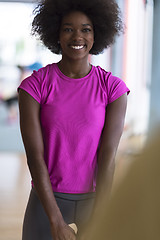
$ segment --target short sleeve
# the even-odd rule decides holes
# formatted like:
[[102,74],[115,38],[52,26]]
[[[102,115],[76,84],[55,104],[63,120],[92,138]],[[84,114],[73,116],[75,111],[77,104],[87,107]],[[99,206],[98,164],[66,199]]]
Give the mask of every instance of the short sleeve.
[[127,95],[128,95],[130,91],[126,85],[124,81],[119,78],[115,76],[113,76],[111,72],[110,72],[106,74],[105,81],[105,85],[107,93],[108,103],[108,104],[111,103],[117,99],[124,94],[127,93]]
[[19,89],[23,89],[24,90],[28,93],[39,103],[41,103],[41,90],[42,74],[42,70],[37,70],[39,71],[33,71],[32,75],[24,79],[21,83],[17,90],[19,91]]

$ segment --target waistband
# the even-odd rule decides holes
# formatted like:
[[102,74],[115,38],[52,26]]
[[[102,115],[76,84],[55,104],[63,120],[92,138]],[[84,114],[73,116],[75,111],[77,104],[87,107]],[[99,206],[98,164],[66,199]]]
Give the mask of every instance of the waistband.
[[95,192],[80,194],[72,194],[64,193],[54,192],[54,196],[57,198],[60,198],[73,201],[77,201],[90,199],[95,198],[96,194]]
[[[90,199],[95,198],[96,194],[96,192],[92,192],[81,194],[72,194],[66,193],[54,192],[54,196],[57,198],[59,198],[73,201],[77,201]],[[37,194],[36,190],[32,185],[32,191]]]

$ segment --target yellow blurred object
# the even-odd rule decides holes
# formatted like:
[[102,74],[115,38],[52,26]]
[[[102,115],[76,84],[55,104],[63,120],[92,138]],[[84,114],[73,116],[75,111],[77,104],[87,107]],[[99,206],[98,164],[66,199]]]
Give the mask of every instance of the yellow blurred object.
[[75,223],[71,223],[73,224],[69,224],[69,228],[70,226],[74,231],[76,235],[78,231],[78,229]]
[[144,149],[141,153],[135,157],[124,177],[119,184],[117,188],[113,193],[109,201],[99,207],[99,210],[97,216],[87,229],[86,238],[84,239],[91,240],[107,240],[159,240],[160,238],[160,129],[156,128],[154,132],[150,134]]

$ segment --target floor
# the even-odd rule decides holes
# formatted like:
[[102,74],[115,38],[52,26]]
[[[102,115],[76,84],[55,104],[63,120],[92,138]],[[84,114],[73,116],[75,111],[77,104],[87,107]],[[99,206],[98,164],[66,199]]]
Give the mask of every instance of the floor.
[[26,160],[23,154],[9,153],[1,153],[0,156],[0,240],[20,240],[21,238],[22,218],[23,220],[24,211],[28,196],[30,187],[30,177],[28,169],[27,170]]
[[[23,219],[24,212],[28,197],[30,189],[30,175],[27,167],[25,155],[23,153],[7,152],[0,152],[0,240],[21,240],[22,223]],[[117,157],[117,161],[114,185],[114,187],[127,169],[131,162],[131,155],[138,154],[139,150],[143,147],[144,138],[140,136],[137,137],[130,137],[130,139],[122,140],[119,149]]]

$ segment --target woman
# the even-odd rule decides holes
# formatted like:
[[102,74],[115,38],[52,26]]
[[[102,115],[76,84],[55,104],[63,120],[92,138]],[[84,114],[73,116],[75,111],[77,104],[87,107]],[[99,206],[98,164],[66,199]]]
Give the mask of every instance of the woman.
[[19,88],[19,100],[21,132],[26,152],[28,165],[32,178],[32,188],[24,219],[23,232],[23,240],[52,240],[76,240],[75,232],[67,225],[74,222],[78,227],[80,233],[83,227],[96,212],[97,206],[102,202],[104,195],[109,195],[113,178],[116,152],[123,128],[127,102],[128,89],[123,81],[99,67],[92,66],[88,60],[89,54],[99,54],[114,41],[114,36],[122,30],[118,7],[114,1],[98,0],[87,1],[81,0],[45,0],[36,8],[32,28],[34,34],[38,33],[41,40],[53,53],[62,54],[62,59],[59,63],[50,64],[36,71],[22,82]]

